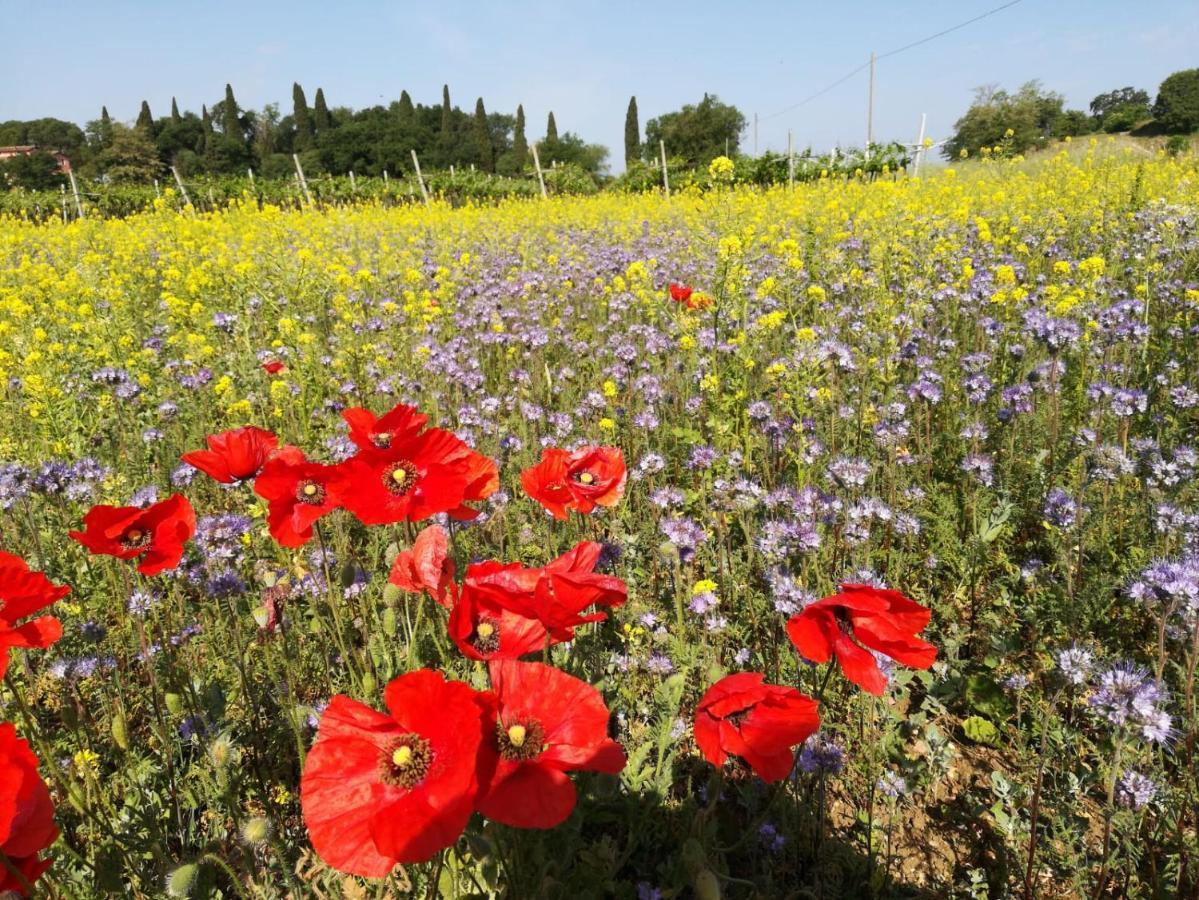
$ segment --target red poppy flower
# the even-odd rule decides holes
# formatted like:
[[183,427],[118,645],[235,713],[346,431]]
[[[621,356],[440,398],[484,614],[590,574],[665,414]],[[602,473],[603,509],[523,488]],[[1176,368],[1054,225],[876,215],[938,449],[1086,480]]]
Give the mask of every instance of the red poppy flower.
[[605,620],[606,612],[583,613],[592,606],[617,607],[627,600],[627,587],[620,578],[593,572],[602,547],[597,542],[580,542],[575,548],[541,568],[527,568],[518,563],[483,562],[469,566],[461,594],[451,613],[449,624],[450,634],[464,654],[475,659],[509,659],[544,650],[545,646],[572,640],[579,625]]
[[415,407],[399,404],[378,419],[370,410],[357,407],[343,410],[342,416],[349,427],[349,436],[355,445],[366,451],[387,451],[394,443],[412,440],[428,423],[428,416],[421,414]]
[[430,429],[419,434],[396,435],[386,450],[365,451],[341,464],[343,504],[365,525],[388,524],[401,521],[421,521],[443,511],[458,519],[473,519],[479,512],[464,505],[466,501],[478,501],[490,496],[498,487],[498,472],[494,461],[472,450],[452,433],[439,429]]
[[54,807],[48,790],[37,771],[39,761],[26,741],[17,737],[14,725],[0,722],[0,851],[20,874],[19,878],[4,865],[0,863],[0,896],[12,891],[18,896],[27,896],[26,887],[33,885],[52,861],[39,859],[39,854],[56,840],[58,831],[54,824]]
[[672,282],[669,286],[669,291],[671,299],[676,302],[685,302],[689,300],[693,292],[693,287],[686,285]]
[[282,361],[275,359],[264,362],[260,367],[270,375],[276,375],[284,371],[286,371],[287,367]]
[[272,536],[281,546],[298,547],[312,539],[314,523],[330,511],[339,508],[341,477],[337,467],[310,462],[298,448],[286,445],[268,461],[255,481],[253,488],[257,494],[268,502],[268,526]]
[[495,764],[495,754],[484,738],[495,711],[489,695],[478,693],[462,682],[447,681],[440,672],[423,669],[400,676],[388,685],[383,696],[390,715],[383,714],[345,696],[335,696],[322,716],[316,742],[309,753],[301,781],[302,811],[313,848],[327,864],[345,873],[377,878],[383,877],[397,864],[422,863],[458,840],[470,817],[481,784],[487,783]]
[[70,531],[70,537],[82,544],[93,554],[111,555],[123,559],[141,558],[136,569],[144,575],[154,575],[177,566],[182,557],[184,544],[194,535],[196,524],[194,511],[188,499],[178,493],[146,508],[96,505],[84,516],[84,531]]
[[826,663],[834,654],[847,678],[869,693],[882,695],[888,682],[870,651],[874,651],[913,668],[928,669],[936,658],[936,646],[914,636],[930,623],[931,611],[896,591],[858,584],[842,584],[838,593],[811,604],[788,620],[786,628],[789,637],[802,656],[815,663]]
[[715,766],[722,767],[731,755],[741,759],[765,782],[778,782],[789,775],[795,763],[793,748],[802,743],[819,728],[818,703],[792,687],[764,684],[764,675],[753,671],[726,676],[709,688],[698,704],[694,725],[695,741],[704,757]]
[[508,607],[505,603],[505,597],[480,588],[467,580],[451,610],[447,627],[451,637],[464,655],[475,660],[514,659],[529,654],[542,652],[548,643],[557,643],[550,636],[549,630],[535,617]]
[[627,471],[622,452],[615,447],[587,447],[571,453],[558,448],[547,448],[536,465],[521,472],[522,485],[529,496],[540,503],[557,519],[566,520],[568,509],[581,513],[591,513],[597,506],[612,507],[619,501],[623,493],[627,476]]
[[453,560],[448,557],[448,536],[444,528],[435,524],[427,527],[420,532],[411,547],[400,552],[395,558],[388,581],[402,590],[414,593],[426,591],[440,604],[448,608],[453,606],[457,591],[453,581],[455,568]]
[[278,445],[278,439],[273,433],[253,426],[247,426],[206,437],[208,450],[191,451],[182,455],[182,461],[207,474],[218,482],[231,484],[247,480],[258,474]]
[[5,676],[9,662],[9,650],[15,647],[44,649],[58,640],[62,634],[61,622],[56,618],[47,614],[21,624],[16,624],[22,619],[51,605],[69,593],[70,587],[53,585],[42,572],[31,571],[23,559],[0,551],[0,680]]
[[489,663],[492,685],[498,705],[494,741],[499,761],[478,802],[477,809],[488,818],[518,828],[552,828],[567,819],[576,804],[576,789],[566,773],[572,771],[591,771],[616,774],[622,771],[627,760],[621,745],[608,737],[609,712],[599,692],[587,683],[550,666],[506,660]]

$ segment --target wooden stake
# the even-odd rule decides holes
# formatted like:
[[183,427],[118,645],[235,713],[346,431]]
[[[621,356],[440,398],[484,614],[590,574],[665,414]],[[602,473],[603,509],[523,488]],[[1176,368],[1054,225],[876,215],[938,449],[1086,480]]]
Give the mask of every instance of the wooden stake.
[[788,129],[788,182],[789,188],[794,188],[794,165],[793,136],[792,131]]
[[61,194],[61,203],[62,219],[65,225],[67,221],[67,212],[66,189],[65,184],[60,184]]
[[542,200],[547,199],[547,193],[541,167],[537,145],[537,143],[531,144],[536,173],[538,178]]
[[298,179],[309,206],[313,205],[312,197],[309,191],[305,176],[297,153],[293,153],[293,159]]
[[665,155],[664,141],[660,140],[660,151],[664,186],[666,198],[670,198],[670,189],[666,153]]
[[351,192],[356,194],[356,183],[354,174],[353,170],[349,170],[349,175],[351,186]]
[[875,55],[872,51],[870,59],[868,103],[867,145],[867,151],[873,143],[873,115],[874,93],[875,69]]
[[173,165],[170,169],[179,188],[184,201],[185,205],[192,205],[186,188],[177,170]]
[[83,219],[84,213],[79,194],[76,180],[73,169],[69,169],[68,174],[76,206],[78,217]]
[[251,166],[247,171],[252,190],[255,188],[255,179],[254,172]]
[[925,150],[924,144],[927,113],[922,113],[916,152],[914,163],[914,176],[918,177]]
[[156,198],[161,198],[161,193],[158,179],[154,179],[153,182],[156,194]]
[[426,206],[430,206],[430,199],[424,182],[416,152],[413,148],[410,152],[423,199]]

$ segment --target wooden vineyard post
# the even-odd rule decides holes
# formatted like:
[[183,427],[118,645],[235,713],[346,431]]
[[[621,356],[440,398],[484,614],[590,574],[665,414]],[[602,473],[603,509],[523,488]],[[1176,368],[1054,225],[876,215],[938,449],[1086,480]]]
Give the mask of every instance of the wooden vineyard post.
[[186,188],[177,170],[173,165],[170,169],[179,188],[184,201],[185,205],[191,205],[191,201]]
[[788,130],[788,185],[790,189],[794,189],[794,162],[793,135],[791,130]]
[[84,213],[80,198],[76,180],[73,169],[68,169],[68,174],[70,183],[76,206],[77,214],[79,218],[84,218]]
[[413,148],[410,152],[421,193],[426,206],[430,206],[430,201],[427,189],[424,182],[417,155]]
[[660,153],[664,187],[666,197],[670,198],[670,189],[668,173],[667,160],[664,145],[664,141],[660,140]]
[[293,160],[300,185],[307,202],[310,207],[313,205],[312,199],[302,167],[297,154],[293,152]]
[[537,176],[540,188],[540,192],[543,200],[547,198],[547,193],[542,170],[539,158],[538,148],[535,142],[531,147]]

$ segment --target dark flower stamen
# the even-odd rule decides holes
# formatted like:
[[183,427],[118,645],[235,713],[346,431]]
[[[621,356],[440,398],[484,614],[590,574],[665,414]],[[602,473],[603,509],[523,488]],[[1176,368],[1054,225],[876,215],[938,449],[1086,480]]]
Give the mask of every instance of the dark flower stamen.
[[139,549],[146,547],[151,543],[152,534],[148,531],[135,528],[128,531],[121,537],[120,542],[123,547],[128,550]]
[[544,751],[544,729],[536,720],[523,723],[516,723],[506,726],[501,722],[497,723],[497,739],[500,755],[507,761],[527,761],[535,758]]
[[324,502],[326,494],[325,486],[312,481],[303,481],[298,484],[296,495],[296,501],[315,506],[320,505]]
[[380,760],[380,778],[385,784],[411,789],[421,781],[429,771],[433,755],[429,742],[418,735],[409,733],[401,736],[388,746]]
[[475,630],[471,643],[480,654],[490,654],[498,651],[500,646],[499,623],[494,619],[487,618],[480,621]]
[[388,491],[397,496],[403,496],[409,493],[415,485],[417,477],[417,469],[412,463],[404,460],[389,465],[384,471],[383,482]]

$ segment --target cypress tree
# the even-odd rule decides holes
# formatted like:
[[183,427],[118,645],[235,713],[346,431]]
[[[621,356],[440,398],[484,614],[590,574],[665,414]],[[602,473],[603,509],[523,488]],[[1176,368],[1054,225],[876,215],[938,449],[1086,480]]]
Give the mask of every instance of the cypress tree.
[[640,137],[637,105],[635,96],[632,96],[629,102],[626,114],[624,142],[625,146],[625,160],[626,166],[630,166],[640,158]]
[[206,105],[202,105],[202,133],[196,149],[196,153],[203,154],[207,152],[213,132],[213,125],[211,115],[207,109]]
[[558,140],[558,132],[553,112],[551,110],[548,115],[545,141],[548,143],[556,143]]
[[238,113],[238,108],[231,85],[227,83],[225,93],[222,127],[223,131],[226,136],[235,138],[240,141],[244,139]]
[[527,163],[529,153],[525,129],[525,116],[522,104],[518,105],[514,130],[513,149],[518,171],[523,171]]
[[317,135],[322,134],[330,129],[332,122],[326,103],[322,88],[318,88],[314,100],[313,119],[314,129]]
[[455,145],[452,124],[450,97],[448,85],[443,85],[443,98],[441,114],[441,123],[438,143],[441,156],[440,164],[448,165],[453,163],[455,158]]
[[171,109],[171,120],[173,124],[179,124],[182,120],[182,118],[178,108],[176,98],[172,96]]
[[399,104],[399,115],[402,121],[409,122],[413,119],[415,112],[411,98],[406,90],[401,93]]
[[107,110],[106,106],[102,106],[99,131],[99,138],[102,145],[107,146],[111,141],[113,132],[111,119]]
[[314,134],[312,121],[302,87],[297,83],[293,83],[293,115],[295,130],[294,148],[298,151],[306,150],[312,146]]
[[494,155],[490,130],[483,100],[480,96],[477,100],[474,119],[474,126],[477,160],[481,169],[486,172],[494,172]]
[[147,101],[143,100],[140,109],[135,125],[136,128],[142,129],[148,131],[152,128],[153,123],[153,119],[150,108]]

